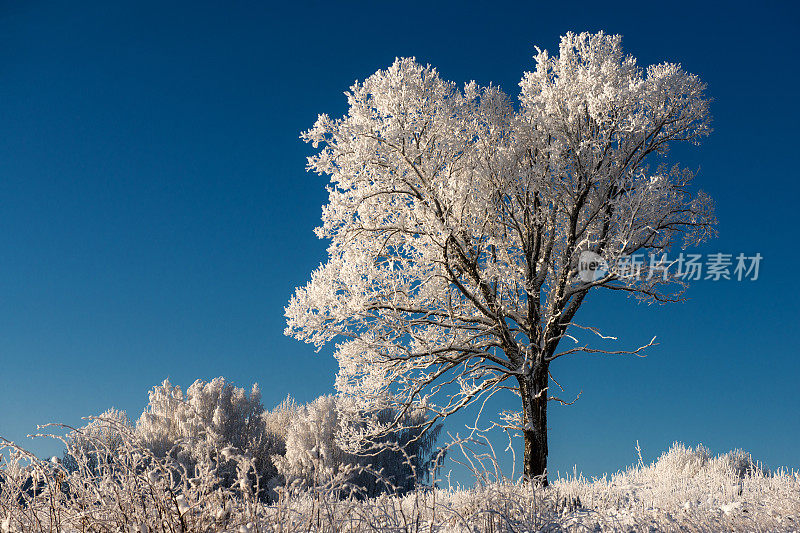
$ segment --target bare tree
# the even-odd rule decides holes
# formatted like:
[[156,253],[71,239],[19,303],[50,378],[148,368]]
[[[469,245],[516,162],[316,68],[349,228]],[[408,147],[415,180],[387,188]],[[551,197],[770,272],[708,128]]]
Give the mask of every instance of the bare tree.
[[[331,176],[330,194],[317,235],[330,241],[328,261],[313,272],[310,283],[297,289],[286,309],[287,333],[319,347],[338,337],[336,390],[369,405],[389,394],[395,406],[423,406],[431,412],[430,424],[500,390],[512,390],[522,401],[516,422],[524,437],[524,476],[547,483],[547,402],[559,399],[549,393],[551,363],[563,355],[581,353],[637,353],[643,349],[607,351],[582,342],[559,349],[562,340],[600,332],[574,319],[590,290],[616,290],[659,301],[679,300],[683,283],[668,270],[650,262],[639,277],[621,273],[625,258],[639,252],[663,253],[679,241],[692,246],[715,234],[712,200],[688,190],[693,173],[676,166],[666,168],[668,148],[676,142],[695,143],[710,132],[710,118],[704,83],[670,62],[641,69],[622,49],[620,36],[582,33],[563,36],[558,57],[538,50],[535,70],[523,76],[516,106],[499,88],[466,84],[463,89],[441,78],[435,69],[404,58],[350,88],[348,115],[336,120],[324,115],[301,137],[322,150],[309,159],[308,169]],[[608,273],[580,275],[579,258],[590,251],[608,263]],[[371,431],[386,430],[377,423]]]

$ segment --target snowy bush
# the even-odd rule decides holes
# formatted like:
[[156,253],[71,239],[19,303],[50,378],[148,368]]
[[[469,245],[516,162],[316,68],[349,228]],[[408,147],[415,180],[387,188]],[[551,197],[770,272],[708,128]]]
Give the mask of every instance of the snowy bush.
[[[0,439],[0,457],[7,452],[9,460],[0,467],[0,533],[58,532],[129,532],[222,531],[251,523],[258,503],[245,468],[240,468],[237,491],[233,491],[223,486],[223,473],[217,464],[201,458],[192,474],[182,463],[171,457],[157,457],[145,447],[125,419],[112,412],[110,417],[96,417],[85,427],[77,430],[52,424],[45,426],[71,430],[66,436],[50,435],[62,441],[66,447],[65,456],[72,457],[72,467],[68,468],[54,461],[44,461],[4,439]],[[105,456],[108,460],[94,460],[94,452],[107,449],[108,434],[113,434],[114,454]],[[246,458],[238,457],[240,465],[248,464]]]
[[314,486],[337,477],[344,470],[353,466],[349,457],[335,445],[334,438],[338,424],[336,404],[335,398],[331,396],[323,396],[298,409],[295,418],[287,428],[285,455],[273,457],[279,472],[290,482],[301,483],[305,487]]
[[288,433],[293,421],[299,417],[304,407],[298,404],[291,396],[287,396],[283,401],[270,411],[265,411],[262,415],[266,430],[271,435],[277,439],[280,450],[279,455],[285,455],[285,446]]
[[[276,497],[275,488],[287,480],[302,488],[338,485],[348,491],[370,496],[381,492],[407,492],[428,475],[439,426],[423,435],[420,427],[393,430],[363,453],[346,452],[335,441],[343,424],[360,424],[362,414],[349,409],[347,419],[340,417],[343,407],[340,400],[330,396],[323,396],[307,405],[299,405],[289,396],[272,411],[264,411],[257,384],[249,393],[220,377],[208,382],[197,380],[185,391],[167,380],[149,390],[149,402],[133,429],[137,442],[155,457],[175,459],[193,478],[201,464],[213,464],[222,486],[233,487],[240,478],[242,468],[247,470],[252,484],[262,498]],[[124,413],[111,410],[67,436],[74,452],[65,454],[65,464],[70,471],[75,469],[72,453],[79,453],[91,467],[99,461],[111,462],[121,441],[117,427],[132,428]],[[411,411],[400,420],[403,426],[420,426],[426,419],[419,411]],[[393,411],[386,409],[373,414],[373,420],[386,425],[396,416]]]
[[[344,450],[337,441],[337,435],[343,424],[354,424],[353,420],[363,419],[363,413],[359,416],[342,416],[343,411],[352,407],[343,405],[343,400],[334,396],[323,396],[302,407],[287,404],[284,411],[291,409],[294,416],[286,435],[286,453],[281,457],[274,457],[278,470],[289,482],[305,487],[334,485],[370,497],[382,492],[403,493],[411,490],[430,473],[435,453],[435,441],[442,426],[436,426],[423,435],[421,427],[426,420],[421,411],[410,411],[400,419],[399,429],[387,433],[381,440],[363,443],[362,448],[357,454]],[[396,412],[390,409],[385,409],[373,414],[379,423],[387,424],[395,418]]]
[[174,456],[191,472],[202,459],[219,463],[222,482],[225,486],[232,486],[237,479],[240,466],[232,457],[244,456],[253,463],[253,476],[257,476],[262,495],[266,495],[268,487],[275,484],[277,473],[271,458],[274,454],[282,452],[282,439],[267,430],[259,388],[255,384],[249,394],[220,377],[208,382],[197,380],[184,393],[179,386],[174,386],[167,380],[150,391],[148,405],[136,424],[136,432],[143,445],[158,457]]
[[119,452],[124,442],[122,431],[133,429],[126,413],[112,408],[107,410],[84,426],[70,432],[67,438],[69,442],[68,450],[64,453],[62,462],[65,468],[70,471],[76,470],[80,464],[85,462],[90,468],[96,469],[99,464],[111,462]]

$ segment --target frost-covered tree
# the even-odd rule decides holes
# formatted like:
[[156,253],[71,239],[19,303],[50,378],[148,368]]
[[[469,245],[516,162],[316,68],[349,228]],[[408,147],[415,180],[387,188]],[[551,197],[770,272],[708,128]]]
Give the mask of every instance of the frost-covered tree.
[[347,454],[336,446],[334,439],[338,426],[338,420],[335,397],[323,396],[304,406],[297,406],[292,419],[286,429],[285,454],[274,459],[279,472],[291,483],[298,482],[307,487],[312,487],[334,478],[349,465]]
[[302,412],[303,406],[297,403],[291,395],[288,395],[283,401],[270,411],[265,411],[262,415],[266,429],[269,433],[278,437],[281,443],[282,448],[278,453],[282,455],[285,453],[285,444],[289,430],[293,422]]
[[[678,166],[667,167],[669,147],[679,143],[696,143],[710,132],[709,104],[702,81],[673,62],[643,68],[622,49],[620,36],[571,32],[562,38],[557,56],[538,50],[533,71],[523,74],[518,104],[495,86],[481,87],[472,81],[461,88],[441,78],[435,69],[406,58],[352,86],[347,95],[349,112],[337,120],[323,114],[301,137],[322,150],[309,159],[309,170],[330,175],[329,200],[316,235],[329,240],[328,260],[312,273],[310,283],[297,289],[286,310],[288,334],[319,346],[339,338],[337,391],[369,404],[390,393],[394,407],[417,405],[430,411],[429,425],[498,390],[511,389],[522,401],[516,424],[524,438],[524,474],[547,483],[547,400],[558,399],[550,391],[551,362],[567,354],[605,351],[582,341],[563,348],[562,340],[598,333],[588,325],[576,322],[576,313],[591,291],[620,291],[659,301],[679,300],[681,288],[669,272],[651,276],[645,263],[640,277],[622,276],[624,258],[636,253],[664,253],[680,240],[692,246],[714,234],[713,204],[705,194],[689,192],[693,173]],[[608,261],[610,273],[595,279],[577,275],[580,253],[592,251]],[[375,434],[387,426],[374,424]],[[605,353],[633,353],[633,349]]]
[[219,473],[227,484],[237,481],[239,464],[233,457],[244,456],[252,461],[262,489],[266,489],[269,482],[277,473],[271,459],[272,455],[282,451],[282,439],[267,429],[259,387],[255,384],[249,393],[219,377],[207,382],[198,379],[184,393],[179,386],[173,385],[167,380],[149,391],[149,402],[136,424],[136,431],[143,445],[160,458],[172,453],[191,469],[202,459],[209,458],[220,463],[221,467]]

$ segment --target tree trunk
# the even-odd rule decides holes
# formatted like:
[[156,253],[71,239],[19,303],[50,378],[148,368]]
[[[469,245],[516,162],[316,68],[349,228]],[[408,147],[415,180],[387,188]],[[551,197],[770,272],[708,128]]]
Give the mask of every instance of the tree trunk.
[[526,480],[533,481],[542,486],[548,486],[547,473],[547,457],[548,453],[547,440],[547,389],[549,378],[547,364],[536,364],[532,374],[519,378],[523,406],[524,466],[524,476]]

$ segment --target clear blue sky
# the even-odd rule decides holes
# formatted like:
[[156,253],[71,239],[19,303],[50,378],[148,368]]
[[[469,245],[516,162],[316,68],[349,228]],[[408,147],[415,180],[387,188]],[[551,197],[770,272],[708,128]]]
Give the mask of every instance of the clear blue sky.
[[[674,440],[706,444],[716,451],[744,447],[769,465],[800,466],[800,367],[797,218],[798,214],[798,8],[788,2],[755,5],[655,2],[560,4],[556,2],[404,3],[128,2],[0,2],[0,435],[19,441],[39,423],[61,421],[74,424],[113,405],[137,417],[146,403],[148,388],[167,377],[181,385],[222,375],[243,386],[259,382],[268,408],[290,393],[304,402],[331,390],[336,367],[328,349],[316,355],[310,347],[283,336],[283,308],[292,292],[324,258],[325,243],[313,236],[326,196],[324,179],[304,172],[305,158],[312,151],[297,138],[323,111],[337,117],[346,111],[343,90],[399,57],[414,55],[454,81],[496,82],[514,95],[522,72],[532,67],[533,45],[554,50],[565,31],[600,30],[624,34],[624,46],[644,64],[676,60],[708,82],[716,131],[701,148],[682,151],[686,162],[702,170],[696,181],[717,200],[720,237],[703,250],[764,255],[760,279],[755,282],[695,282],[686,304],[645,307],[623,297],[591,300],[583,316],[632,347],[657,335],[661,344],[645,358],[559,360],[552,369],[571,395],[584,391],[576,406],[550,409],[551,470],[613,471],[634,461],[637,438],[650,461]],[[38,454],[58,453],[58,446],[30,444]]]

